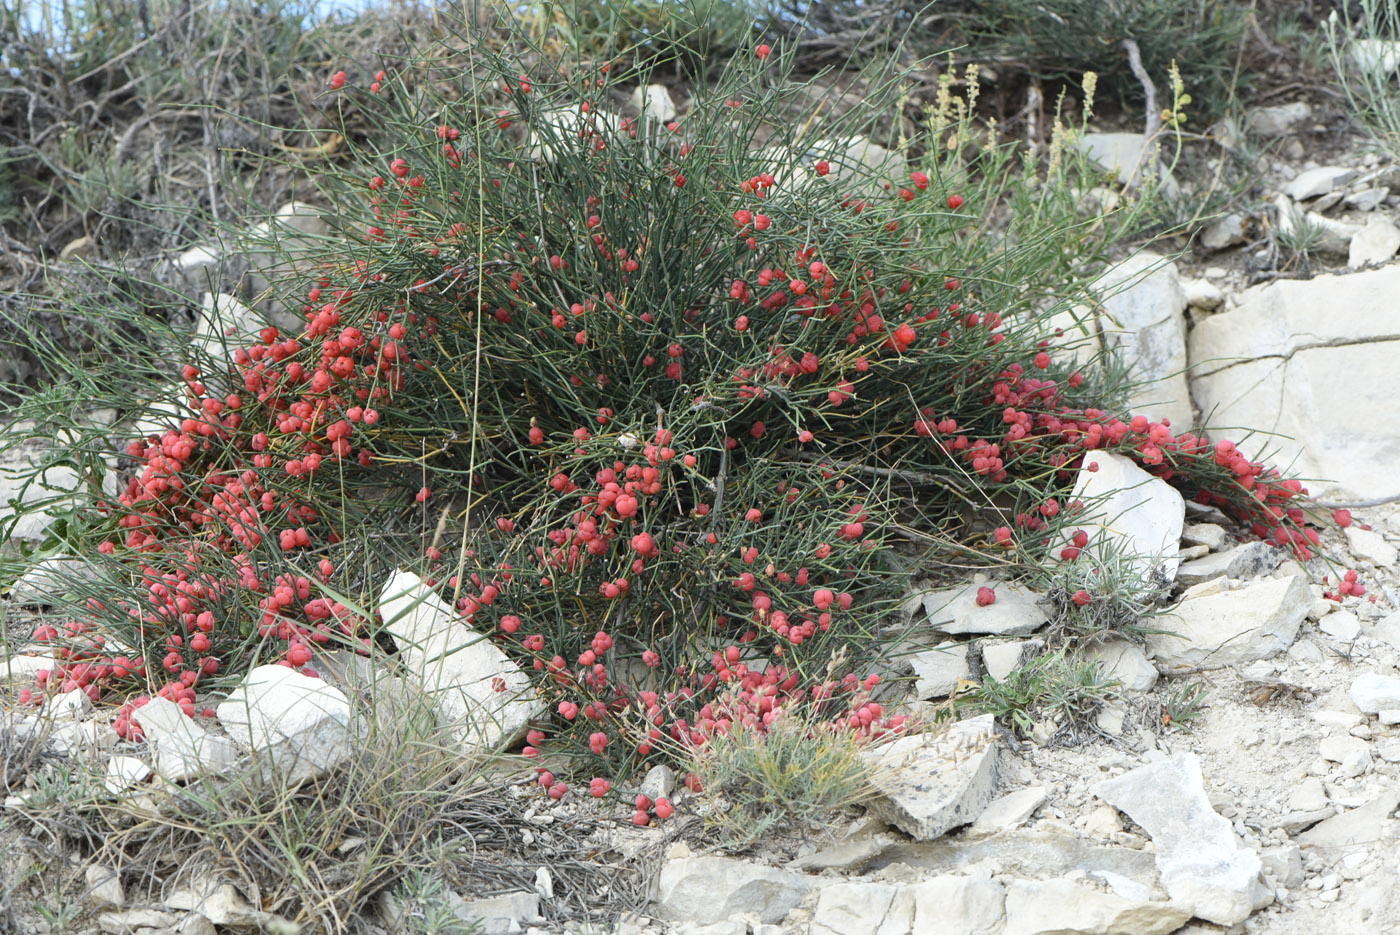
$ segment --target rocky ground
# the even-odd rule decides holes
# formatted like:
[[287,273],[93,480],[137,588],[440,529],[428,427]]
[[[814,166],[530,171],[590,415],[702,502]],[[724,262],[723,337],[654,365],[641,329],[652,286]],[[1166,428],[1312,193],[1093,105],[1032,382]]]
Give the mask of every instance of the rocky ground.
[[[1075,324],[1088,344],[1120,346],[1146,380],[1134,408],[1180,427],[1198,421],[1277,433],[1240,442],[1303,477],[1325,502],[1352,506],[1352,524],[1325,543],[1327,557],[1302,566],[1107,454],[1079,490],[1108,497],[1095,529],[1148,558],[1139,571],[1172,579],[1173,604],[1152,624],[1168,632],[1100,647],[1121,688],[1085,732],[1045,719],[1018,733],[982,714],[876,752],[881,798],[811,838],[779,835],[742,854],[708,853],[702,816],[709,803],[655,771],[640,790],[674,803],[677,818],[643,829],[586,801],[554,804],[535,787],[510,785],[511,797],[536,799],[515,831],[527,846],[556,822],[588,824],[576,847],[648,886],[649,900],[617,924],[616,931],[773,935],[1134,933],[1399,931],[1400,808],[1400,487],[1392,366],[1400,339],[1399,170],[1365,153],[1356,138],[1313,161],[1309,144],[1332,123],[1327,110],[1302,99],[1255,111],[1240,131],[1270,142],[1276,155],[1262,162],[1256,211],[1228,215],[1206,226],[1195,249],[1174,261],[1138,254],[1103,276],[1104,301]],[[162,787],[240,766],[255,752],[296,780],[333,770],[352,744],[352,680],[329,667],[325,682],[266,666],[197,724],[163,700],[138,713],[146,742],[118,744],[79,693],[56,700],[41,719],[8,711],[0,731],[10,739],[44,735],[49,757],[99,759],[109,796],[158,810]],[[919,706],[940,709],[971,680],[1005,675],[1040,652],[1047,620],[1036,595],[998,584],[999,602],[982,608],[972,598],[975,587],[913,594],[903,638]],[[0,931],[187,933],[280,930],[281,920],[220,881],[136,899],[96,863],[80,872],[73,914],[57,921],[37,912],[39,884],[22,874],[18,857],[7,882],[11,916]],[[400,616],[402,681],[443,686],[434,701],[449,715],[492,701],[480,685],[520,674],[485,644],[432,660],[451,614],[420,594]],[[499,933],[559,927],[554,882],[543,857],[533,886],[450,904],[457,916]],[[32,783],[2,803],[11,820],[0,843],[23,855]],[[53,584],[35,572],[13,589],[9,614],[28,614]],[[364,931],[414,931],[414,916],[386,897]],[[1278,231],[1316,228],[1309,251],[1280,264]],[[497,710],[499,730],[513,735],[533,712],[526,707]],[[6,662],[17,683],[45,664],[20,651]],[[1367,593],[1337,598],[1339,575],[1356,569]],[[402,574],[383,594],[386,609],[419,586]],[[1109,161],[1132,146],[1088,140]]]

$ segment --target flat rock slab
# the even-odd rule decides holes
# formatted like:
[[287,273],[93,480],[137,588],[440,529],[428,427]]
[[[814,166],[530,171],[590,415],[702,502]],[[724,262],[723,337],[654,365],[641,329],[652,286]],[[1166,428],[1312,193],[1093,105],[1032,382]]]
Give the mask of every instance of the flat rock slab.
[[865,756],[871,761],[875,774],[874,784],[880,795],[871,805],[876,815],[920,841],[931,840],[956,827],[976,821],[994,797],[997,782],[999,747],[992,714],[957,721],[941,734],[925,734],[902,737]]
[[1292,644],[1312,602],[1305,578],[1295,575],[1280,579],[1259,579],[1239,589],[1185,599],[1171,611],[1152,621],[1154,627],[1173,632],[1169,634],[1153,634],[1147,637],[1148,647],[1161,669],[1242,663],[1267,658],[1284,651]]
[[1012,880],[1007,887],[1005,935],[1165,935],[1178,929],[1191,918],[1192,912],[1175,902],[1131,899],[1064,880],[1036,881]]
[[1346,812],[1325,818],[1296,836],[1297,843],[1305,847],[1324,849],[1370,844],[1393,839],[1400,835],[1400,822],[1391,817],[1400,805],[1400,789],[1390,789],[1364,805]]
[[182,781],[202,774],[226,772],[237,761],[238,755],[235,745],[228,738],[210,733],[185,714],[179,705],[164,698],[155,697],[132,714],[156,753],[155,772],[168,781]]
[[1249,578],[1266,574],[1279,566],[1284,558],[1283,551],[1261,540],[1242,544],[1227,550],[1182,563],[1177,570],[1177,582],[1189,587],[1218,577]]
[[659,915],[669,920],[694,922],[703,924],[723,922],[740,913],[751,913],[762,923],[778,923],[804,898],[814,881],[804,875],[744,861],[716,856],[691,856],[670,860],[662,867],[657,884],[655,903]]
[[1384,710],[1400,709],[1400,678],[1372,673],[1367,673],[1356,677],[1347,693],[1360,711],[1367,714],[1377,714]]
[[975,583],[956,588],[924,592],[923,603],[930,626],[941,632],[954,635],[969,634],[1007,636],[1029,635],[1049,621],[1047,611],[1040,603],[1045,595],[1011,584],[990,582],[986,585],[996,592],[996,602],[985,606],[977,605],[979,585]]
[[809,935],[904,935],[912,932],[945,935],[997,935],[1002,931],[1006,893],[1001,886],[985,876],[939,877],[908,885],[864,882],[839,882],[821,887],[813,917]]
[[[1199,320],[1188,336],[1193,398],[1202,412],[1213,412],[1212,424],[1251,427],[1257,434],[1237,442],[1252,459],[1268,453],[1271,464],[1290,465],[1290,475],[1329,480],[1307,485],[1316,497],[1368,499],[1400,493],[1394,465],[1400,462],[1400,424],[1394,417],[1389,395],[1375,391],[1393,382],[1394,362],[1400,351],[1400,316],[1395,315],[1395,297],[1400,294],[1400,265],[1391,263],[1379,269],[1340,276],[1323,275],[1307,281],[1282,280],[1240,291],[1237,307]],[[1211,438],[1237,436],[1231,431]]]
[[1067,532],[1081,527],[1089,536],[1089,543],[1084,551],[1091,556],[1120,551],[1134,557],[1133,564],[1144,579],[1156,578],[1163,585],[1170,584],[1176,577],[1185,510],[1181,495],[1164,481],[1151,475],[1129,458],[1112,452],[1096,450],[1086,453],[1069,500],[1082,500],[1085,505],[1085,513]]
[[1358,175],[1357,170],[1345,167],[1325,166],[1304,171],[1300,173],[1284,187],[1284,193],[1296,200],[1301,201],[1325,195],[1347,184]]
[[233,740],[268,761],[268,775],[277,775],[295,783],[322,776],[351,756],[353,737],[350,701],[344,693],[324,680],[309,677],[283,666],[267,665],[252,669],[237,689],[216,708],[217,717]]
[[383,588],[379,609],[386,629],[393,636],[405,664],[446,721],[465,726],[464,745],[491,748],[510,743],[521,735],[530,719],[544,712],[542,703],[534,696],[529,677],[485,636],[469,627],[418,576],[400,569]]
[[969,832],[976,834],[995,834],[1015,829],[1032,816],[1048,799],[1048,790],[1042,786],[1034,786],[1002,796],[992,801],[973,824]]
[[1118,352],[1141,385],[1132,390],[1125,404],[1129,412],[1146,416],[1155,422],[1167,417],[1178,432],[1190,427],[1194,420],[1187,377],[1186,325],[1185,312],[1189,302],[1175,264],[1154,253],[1139,253],[1108,269],[1089,287],[1093,293],[1101,297],[1102,313],[1097,316],[1104,347]]
[[1158,671],[1141,646],[1125,640],[1112,640],[1085,651],[1090,655],[1096,655],[1099,659],[1103,674],[1118,681],[1123,689],[1131,691],[1147,691],[1154,687],[1159,677]]
[[50,606],[65,592],[80,584],[91,581],[99,575],[97,568],[85,560],[71,557],[54,556],[42,560],[29,568],[14,584],[10,592],[11,602],[16,604]]
[[1254,851],[1239,848],[1231,823],[1213,810],[1206,795],[1198,757],[1183,752],[1094,785],[1092,792],[1128,816],[1149,834],[1157,848],[1156,860],[1164,887],[1174,903],[1189,910],[1189,914],[1228,927],[1244,920],[1252,911],[1273,902],[1273,894],[1262,881],[1260,859]]
[[916,678],[914,691],[917,698],[923,700],[939,697],[947,697],[955,692],[960,682],[971,679],[972,674],[969,662],[969,644],[965,642],[945,641],[929,649],[911,653],[903,657],[913,668]]

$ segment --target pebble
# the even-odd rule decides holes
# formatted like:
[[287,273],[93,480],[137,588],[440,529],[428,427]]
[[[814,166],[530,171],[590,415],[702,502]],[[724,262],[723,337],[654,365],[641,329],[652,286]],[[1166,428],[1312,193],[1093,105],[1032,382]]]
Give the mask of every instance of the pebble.
[[1339,641],[1349,643],[1355,641],[1360,634],[1361,625],[1356,615],[1347,610],[1339,609],[1323,617],[1319,625],[1319,629],[1326,634]]

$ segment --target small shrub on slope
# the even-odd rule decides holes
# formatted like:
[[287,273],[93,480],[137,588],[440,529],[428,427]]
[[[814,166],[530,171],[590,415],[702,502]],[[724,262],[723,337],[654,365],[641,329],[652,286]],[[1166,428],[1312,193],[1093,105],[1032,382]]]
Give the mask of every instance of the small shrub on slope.
[[[585,60],[551,68],[526,48],[481,49],[475,74],[434,75],[412,94],[389,77],[375,96],[394,146],[361,152],[333,190],[345,232],[311,276],[279,282],[282,298],[305,315],[294,334],[269,325],[225,358],[209,353],[183,367],[183,416],[162,433],[122,444],[131,477],[116,497],[95,494],[67,533],[104,571],[38,639],[58,645],[60,664],[39,687],[131,698],[116,726],[127,737],[148,683],[193,714],[202,690],[262,659],[312,672],[324,646],[366,647],[376,637],[375,590],[395,564],[419,568],[469,624],[532,673],[551,716],[530,733],[526,754],[568,753],[582,772],[632,767],[663,754],[662,741],[698,746],[733,729],[764,730],[786,707],[871,737],[905,726],[868,699],[879,680],[877,633],[913,566],[984,564],[1015,577],[1047,563],[1080,507],[1065,494],[1086,450],[1113,449],[1306,554],[1302,488],[1220,444],[1101,408],[1117,391],[1103,366],[1074,370],[1060,360],[1047,321],[1076,297],[1082,258],[1101,248],[1116,221],[1075,222],[1079,193],[1098,180],[1062,161],[1047,174],[961,120],[931,128],[920,169],[858,160],[847,142],[893,105],[899,76],[872,75],[869,105],[834,119],[779,120],[799,88],[786,79],[794,50],[738,57],[669,125],[611,115],[609,65]],[[64,402],[62,387],[33,401],[32,412]]]

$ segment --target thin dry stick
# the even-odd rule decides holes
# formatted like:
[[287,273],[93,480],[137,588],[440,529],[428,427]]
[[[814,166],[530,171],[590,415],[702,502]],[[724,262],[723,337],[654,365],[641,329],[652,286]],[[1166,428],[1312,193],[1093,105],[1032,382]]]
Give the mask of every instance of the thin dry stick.
[[1143,161],[1149,158],[1150,147],[1162,128],[1162,118],[1157,106],[1155,85],[1143,64],[1139,47],[1132,38],[1122,40],[1122,44],[1128,55],[1130,68],[1143,88],[1145,98],[1146,120],[1144,135],[1145,140],[1143,153],[1127,183],[1130,188],[1140,180]]

